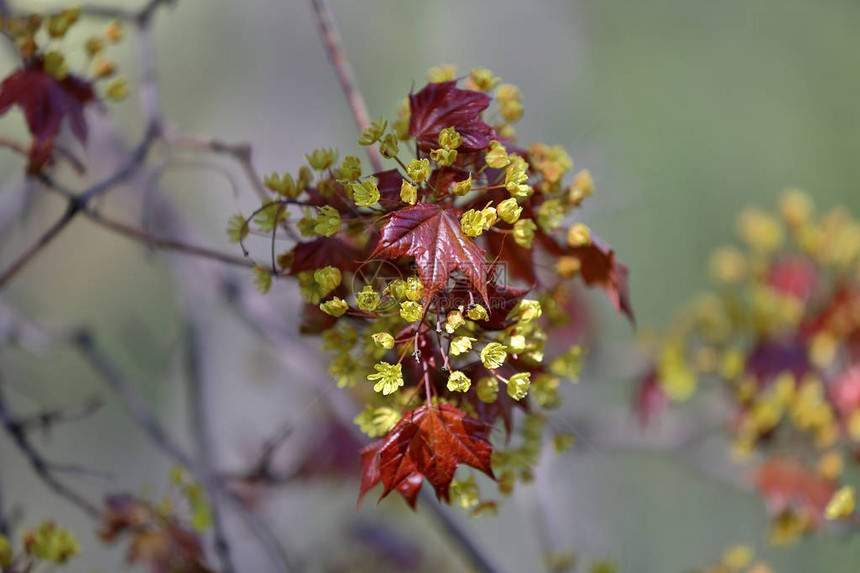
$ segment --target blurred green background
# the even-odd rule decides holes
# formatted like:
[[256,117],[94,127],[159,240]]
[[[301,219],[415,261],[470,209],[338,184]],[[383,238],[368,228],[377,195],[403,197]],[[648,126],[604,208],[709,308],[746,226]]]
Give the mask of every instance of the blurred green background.
[[[735,212],[752,203],[770,208],[786,185],[807,189],[822,210],[838,205],[860,213],[860,196],[850,190],[860,177],[860,61],[860,4],[853,0],[636,0],[535,1],[489,0],[417,2],[332,0],[332,8],[372,115],[392,117],[402,97],[424,83],[425,70],[440,63],[456,64],[462,73],[484,66],[523,90],[526,113],[518,126],[520,140],[564,144],[578,167],[591,169],[599,190],[583,216],[630,268],[632,299],[641,328],[664,326],[679,303],[706,286],[703,267],[710,249],[733,238]],[[766,547],[766,509],[757,497],[705,478],[668,455],[605,451],[580,444],[575,453],[554,462],[538,496],[528,492],[507,503],[500,517],[465,523],[509,571],[539,571],[540,552],[530,507],[536,496],[550,499],[552,537],[560,549],[573,548],[588,557],[614,556],[625,573],[676,573],[715,560],[726,546],[741,541],[757,546],[781,573],[855,573],[860,542],[830,534],[782,551]],[[360,153],[351,116],[324,55],[308,5],[276,0],[179,0],[177,9],[162,10],[155,22],[164,111],[169,120],[187,132],[252,143],[261,172],[297,169],[303,152],[322,146],[337,146],[343,155]],[[80,220],[4,292],[3,303],[47,324],[88,324],[137,381],[175,431],[187,434],[175,296],[164,260]],[[325,376],[324,364],[308,365],[298,340],[294,372],[272,359],[226,309],[212,314],[218,436],[223,464],[232,468],[252,460],[254,448],[287,418],[300,414],[313,399],[289,383],[296,376]],[[112,472],[112,482],[77,481],[86,492],[164,486],[169,464],[154,452],[111,402],[96,418],[59,429],[38,442],[54,458],[92,464]],[[196,229],[219,249],[232,249],[224,235],[226,217],[254,200],[230,162],[188,157],[178,159],[162,178],[163,189],[186,209]],[[356,483],[337,488],[322,484],[289,488],[275,495],[266,513],[288,545],[308,556],[340,545],[342,522],[353,520]],[[572,412],[614,415],[627,404],[635,361],[628,358],[634,333],[597,293],[589,298],[598,309],[601,344],[587,379],[567,392]],[[65,405],[100,391],[99,380],[69,352],[58,350],[37,359],[19,350],[0,355],[9,391],[22,409]],[[5,439],[0,439],[0,481],[7,497],[22,504],[28,524],[45,514],[77,524],[88,553],[72,570],[116,570],[121,554],[97,548],[78,512],[47,494]],[[0,260],[7,264],[63,208],[56,199],[41,196],[0,245]],[[428,555],[448,551],[425,520],[390,502],[364,508],[361,519],[386,521],[420,538]],[[140,136],[141,120],[135,97],[108,108],[130,143]],[[1,200],[8,201],[19,185],[23,162],[5,151],[0,158]],[[122,66],[136,83],[136,42],[132,31],[119,51]],[[22,136],[18,112],[0,122],[3,136]],[[240,184],[239,198],[223,175],[207,167],[225,165]],[[58,3],[28,0],[12,6],[34,10]],[[718,438],[705,453],[722,456]],[[10,70],[14,62],[4,54],[1,70]],[[282,312],[293,312],[287,296]]]

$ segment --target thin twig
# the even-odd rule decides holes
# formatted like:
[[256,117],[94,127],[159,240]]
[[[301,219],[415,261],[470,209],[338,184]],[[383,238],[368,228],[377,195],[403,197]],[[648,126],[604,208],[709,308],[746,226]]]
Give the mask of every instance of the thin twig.
[[[9,537],[10,533],[10,529],[9,520],[7,516],[4,502],[4,498],[3,487],[2,479],[0,479],[0,536]],[[2,9],[2,4],[0,4],[0,12]]]
[[17,422],[25,432],[33,431],[38,429],[47,430],[59,423],[66,423],[80,420],[90,416],[98,410],[102,405],[102,401],[97,397],[93,397],[78,406],[71,408],[60,408],[47,410],[18,419]]
[[0,419],[6,432],[22,454],[26,457],[34,471],[44,483],[58,495],[64,498],[78,507],[92,518],[98,518],[101,513],[97,506],[89,501],[80,494],[68,487],[54,476],[52,470],[52,465],[45,460],[31,444],[25,431],[12,414],[5,399],[5,394],[2,387],[2,381],[0,381]]
[[88,209],[84,214],[91,220],[99,225],[128,238],[145,244],[151,247],[178,252],[205,258],[236,266],[247,268],[253,267],[253,262],[248,259],[235,256],[195,245],[187,244],[178,240],[153,235],[143,230],[103,216]]
[[80,208],[75,202],[70,202],[62,216],[32,244],[10,265],[0,275],[0,290],[2,290],[10,280],[14,277],[37,255],[53,241],[60,233],[74,218],[78,213]]
[[[87,207],[89,202],[105,193],[126,180],[138,169],[145,159],[159,132],[158,123],[152,122],[148,125],[145,135],[124,166],[104,180],[94,185],[79,195],[67,195],[68,205],[62,217],[58,220],[32,244],[5,270],[0,275],[0,290],[37,255],[49,245],[83,209]],[[50,179],[45,175],[41,175],[40,179],[44,182],[51,183]]]
[[[186,370],[188,375],[189,403],[193,431],[204,470],[211,476],[216,475],[215,456],[212,440],[212,426],[207,405],[208,381],[205,376],[203,361],[204,353],[202,337],[197,321],[191,319],[186,329]],[[211,507],[215,549],[225,573],[234,573],[235,569],[231,557],[231,551],[225,531],[220,509],[221,493],[215,484],[216,478],[209,478],[206,483],[208,493],[212,500]]]
[[171,439],[154,415],[145,400],[130,381],[126,379],[118,369],[95,345],[91,336],[85,332],[81,332],[70,341],[90,365],[105,381],[121,400],[134,421],[163,453],[187,469],[197,479],[205,484],[210,483],[219,488],[219,492],[228,503],[230,508],[258,538],[269,554],[277,570],[282,573],[288,573],[299,569],[284,552],[272,534],[256,515],[249,511],[235,495],[224,488],[217,479],[198,464]]
[[[310,0],[319,33],[323,41],[328,58],[336,73],[342,90],[346,98],[359,131],[363,131],[369,127],[371,123],[370,116],[364,99],[357,87],[353,72],[342,48],[339,36],[331,13],[327,6],[325,0]],[[383,170],[381,157],[375,146],[368,146],[367,151],[372,165],[375,171],[379,172]]]

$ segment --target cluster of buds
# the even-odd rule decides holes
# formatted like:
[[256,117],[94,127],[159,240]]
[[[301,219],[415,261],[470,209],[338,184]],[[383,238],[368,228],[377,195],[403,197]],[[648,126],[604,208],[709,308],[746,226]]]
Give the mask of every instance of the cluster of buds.
[[63,564],[80,553],[81,549],[76,537],[70,530],[57,526],[53,521],[44,521],[35,530],[25,529],[22,533],[22,550],[17,555],[7,537],[0,535],[0,569],[3,573],[19,571],[31,571],[42,563]]
[[83,51],[86,56],[87,72],[71,74],[70,65],[66,55],[79,50],[61,44],[68,34],[80,20],[80,12],[79,8],[68,8],[56,14],[44,16],[36,14],[0,19],[0,29],[15,42],[19,53],[25,64],[25,68],[43,70],[60,82],[69,77],[95,82],[105,81],[104,96],[115,101],[123,99],[128,95],[128,84],[126,79],[117,75],[117,66],[115,61],[106,55],[107,48],[120,42],[124,37],[124,31],[120,23],[116,21],[109,23],[100,34],[90,36],[83,40]]
[[[107,47],[123,39],[123,29],[117,21],[109,24],[100,35],[94,35],[84,40],[82,49],[63,47],[64,40],[80,18],[79,9],[71,8],[50,16],[33,15],[18,17],[0,18],[0,31],[15,42],[22,61],[22,66],[5,78],[0,85],[0,116],[4,115],[14,106],[20,107],[33,139],[27,153],[29,157],[28,173],[37,173],[53,161],[56,148],[54,141],[59,133],[63,121],[67,118],[72,133],[81,143],[85,142],[87,131],[84,108],[98,101],[95,86],[100,82],[104,84],[104,97],[113,100],[120,100],[126,97],[129,90],[127,81],[117,74],[117,64],[105,55]],[[88,71],[80,73],[70,71],[72,65],[67,56],[80,51],[85,54]],[[66,149],[65,158],[74,159]],[[81,170],[80,161],[71,162]]]
[[638,403],[644,419],[652,417],[666,404],[686,401],[708,380],[723,386],[731,400],[733,415],[729,425],[737,459],[758,461],[754,479],[774,514],[772,541],[787,544],[831,518],[847,523],[854,514],[854,487],[844,481],[844,467],[860,450],[860,224],[839,208],[817,217],[810,197],[797,190],[787,190],[780,199],[778,216],[755,208],[744,211],[738,219],[738,232],[744,247],[726,246],[715,251],[709,266],[715,289],[697,298],[679,314],[655,355],[654,366],[639,387]]
[[[301,332],[321,335],[324,349],[334,352],[329,369],[339,386],[351,388],[367,405],[355,422],[371,437],[382,437],[365,450],[365,490],[374,483],[375,468],[390,456],[412,456],[415,452],[389,451],[392,436],[426,431],[417,422],[430,410],[448,418],[465,416],[477,449],[486,446],[486,429],[501,419],[510,433],[516,408],[528,413],[521,447],[494,453],[491,470],[490,455],[455,456],[454,465],[465,463],[499,478],[503,492],[509,492],[516,475],[527,478],[540,450],[544,417],[538,409],[558,406],[560,379],[575,379],[579,374],[581,351],[575,340],[551,339],[547,332],[582,319],[572,291],[572,276],[605,289],[617,307],[629,314],[625,268],[615,262],[614,253],[583,225],[565,222],[594,188],[588,171],[579,172],[567,186],[562,182],[573,161],[561,147],[536,143],[526,150],[515,146],[513,124],[522,114],[519,89],[502,83],[487,70],[473,70],[460,88],[449,67],[430,72],[431,83],[408,98],[393,124],[381,119],[360,134],[359,144],[375,147],[394,167],[367,175],[358,157],[348,156],[339,163],[336,151],[324,149],[308,154],[297,174],[272,174],[263,181],[272,194],[251,216],[235,215],[227,231],[247,255],[250,234],[271,239],[271,260],[254,264],[259,290],[268,291],[274,278],[295,278],[305,302]],[[479,504],[472,478],[452,483],[453,469],[434,482],[420,460],[408,476],[380,476],[388,492],[395,487],[412,504],[423,476],[429,479],[442,499],[452,493],[464,507]],[[292,240],[290,248],[278,254],[275,245],[278,239]]]

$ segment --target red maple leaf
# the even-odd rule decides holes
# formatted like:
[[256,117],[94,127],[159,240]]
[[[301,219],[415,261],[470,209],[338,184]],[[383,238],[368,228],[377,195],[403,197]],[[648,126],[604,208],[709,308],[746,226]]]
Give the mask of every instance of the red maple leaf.
[[787,509],[793,508],[801,512],[816,524],[821,524],[825,509],[836,490],[834,483],[820,476],[816,472],[795,460],[779,457],[774,457],[765,461],[756,471],[753,476],[753,482],[765,500],[771,512],[775,514],[781,513]]
[[450,274],[455,270],[463,273],[482,298],[487,301],[487,280],[488,268],[484,251],[474,243],[462,232],[457,212],[435,204],[418,204],[393,213],[382,228],[382,237],[370,258],[383,258],[394,259],[404,256],[413,256],[429,300],[436,292],[445,289]]
[[356,270],[360,265],[361,253],[344,240],[336,237],[319,237],[311,241],[298,243],[293,250],[294,259],[290,269],[290,274],[296,274],[303,271],[310,271],[328,266],[333,266],[345,272]]
[[579,247],[569,248],[563,253],[578,258],[581,264],[580,272],[584,282],[588,287],[599,286],[605,290],[615,307],[629,318],[631,322],[635,322],[632,306],[629,299],[629,291],[627,281],[628,268],[616,261],[614,250],[597,238],[592,235],[591,244]]
[[15,71],[0,84],[0,115],[4,115],[14,105],[19,106],[23,112],[29,129],[33,137],[30,154],[29,172],[36,173],[51,159],[54,139],[59,132],[63,119],[67,117],[73,134],[83,143],[86,139],[87,127],[83,112],[84,106],[96,99],[91,84],[70,74],[60,80],[45,71],[43,61],[37,58],[23,68]]
[[463,139],[459,151],[476,151],[486,148],[491,140],[499,138],[494,129],[483,121],[480,116],[481,112],[489,106],[491,98],[483,93],[456,88],[456,81],[429,84],[419,92],[409,96],[411,113],[410,118],[409,133],[415,137],[420,148],[424,150],[436,149],[439,145],[438,140],[439,133],[444,129],[454,127]]
[[424,477],[434,488],[438,499],[448,501],[450,485],[458,465],[465,464],[475,468],[494,478],[490,463],[493,448],[487,439],[491,427],[475,419],[450,404],[435,406],[421,406],[406,414],[384,438],[374,441],[362,450],[362,480],[359,502],[376,483],[382,481],[384,488],[380,500],[396,488],[413,508]]

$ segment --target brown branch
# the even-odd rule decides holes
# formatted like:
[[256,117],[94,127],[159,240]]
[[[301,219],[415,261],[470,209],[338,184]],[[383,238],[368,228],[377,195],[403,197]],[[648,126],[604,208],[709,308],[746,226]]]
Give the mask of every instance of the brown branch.
[[[359,131],[363,131],[369,127],[371,122],[365,101],[357,86],[353,72],[343,50],[333,17],[324,0],[310,0],[318,30],[325,47],[328,58],[335,71],[342,90],[346,98]],[[381,157],[376,146],[368,146],[367,151],[372,165],[375,171],[379,172],[383,170]]]
[[26,433],[35,430],[42,430],[47,431],[55,425],[62,423],[74,422],[88,417],[96,412],[103,405],[101,400],[97,397],[93,397],[76,407],[71,408],[53,409],[45,410],[36,414],[18,418],[17,422]]
[[93,518],[98,518],[102,512],[96,506],[74,490],[70,488],[56,478],[53,472],[57,468],[43,458],[32,445],[23,427],[12,414],[5,399],[5,394],[0,381],[0,419],[6,432],[22,454],[26,457],[34,471],[43,482],[58,495],[72,503]]
[[[206,404],[209,384],[204,372],[204,353],[202,335],[197,321],[190,319],[186,329],[186,370],[188,375],[189,403],[193,431],[204,471],[211,476],[215,476],[215,456],[212,440],[212,424]],[[212,499],[211,508],[215,548],[225,573],[235,573],[236,570],[231,559],[231,551],[225,531],[220,509],[222,493],[215,485],[215,478],[207,480],[207,491]]]
[[[66,194],[68,205],[62,217],[56,222],[32,244],[5,270],[0,275],[0,290],[37,255],[49,245],[83,209],[85,209],[90,201],[102,195],[127,179],[137,170],[145,159],[159,131],[157,123],[150,123],[142,140],[131,155],[129,161],[115,173],[78,195]],[[39,176],[41,180],[50,186],[57,186],[44,174]]]
[[32,244],[10,265],[0,275],[0,291],[4,288],[10,280],[16,276],[23,268],[55,239],[60,233],[74,218],[78,214],[80,207],[74,202],[69,202],[66,210],[60,218]]
[[253,162],[252,146],[247,143],[232,143],[210,138],[184,133],[175,128],[165,128],[165,140],[168,145],[191,151],[212,153],[230,156],[238,163],[257,196],[262,200],[270,199],[270,194],[262,183],[262,179]]
[[277,541],[258,517],[247,509],[242,501],[224,487],[214,474],[209,473],[180,448],[170,437],[152,412],[146,401],[132,384],[106,356],[96,347],[91,335],[86,332],[80,332],[70,340],[72,345],[108,385],[120,399],[133,420],[144,432],[156,447],[172,459],[186,468],[198,480],[204,484],[218,489],[219,494],[228,502],[230,508],[257,537],[269,553],[276,568],[282,573],[287,573],[299,569],[283,551]]
[[157,236],[122,222],[107,218],[90,210],[85,210],[84,215],[97,224],[128,238],[145,244],[151,247],[178,252],[214,260],[236,266],[247,268],[253,267],[253,262],[248,259],[235,256],[195,245],[187,244],[179,240]]

